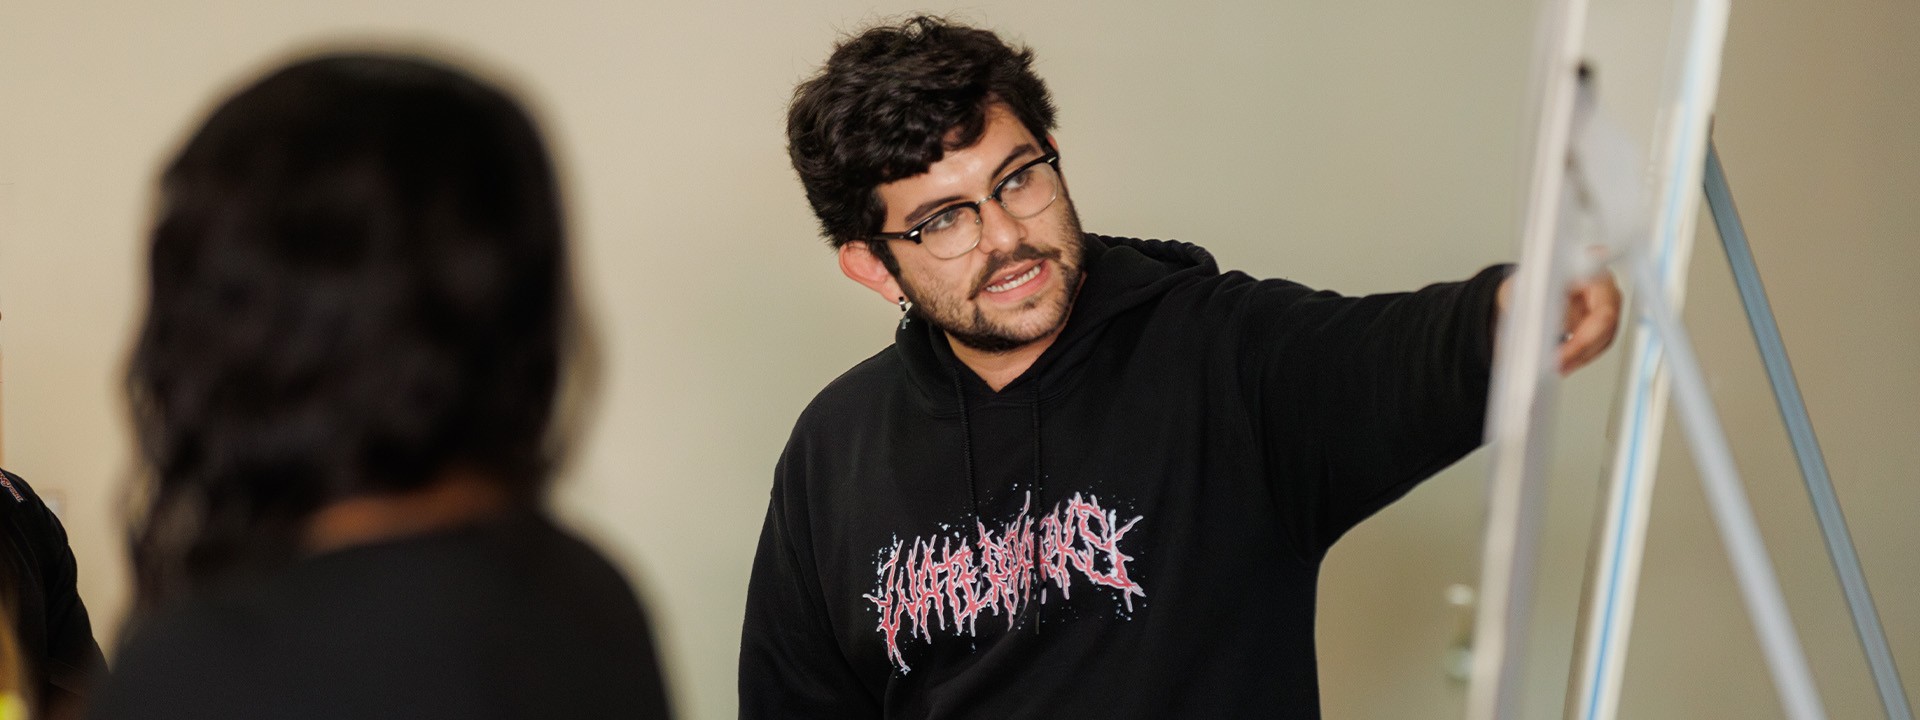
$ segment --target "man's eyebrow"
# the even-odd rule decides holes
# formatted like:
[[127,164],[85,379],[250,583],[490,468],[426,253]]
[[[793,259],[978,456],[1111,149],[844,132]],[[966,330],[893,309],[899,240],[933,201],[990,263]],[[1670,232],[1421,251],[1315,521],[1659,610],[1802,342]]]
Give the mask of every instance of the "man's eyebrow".
[[[905,216],[905,224],[910,228],[937,209],[958,201],[967,200],[963,196],[953,195],[921,203]],[[997,186],[999,175],[1017,160],[1029,154],[1039,153],[1038,147],[1032,143],[1023,143],[1013,149],[995,168],[991,174]]]
[[1039,149],[1032,143],[1023,143],[1012,150],[992,172],[992,176],[996,178],[996,186],[1002,173],[1019,158],[1031,153],[1038,153]]
[[911,228],[920,222],[927,215],[931,214],[934,210],[965,199],[964,197],[957,195],[952,195],[928,201],[917,206],[907,214],[905,221],[906,227]]

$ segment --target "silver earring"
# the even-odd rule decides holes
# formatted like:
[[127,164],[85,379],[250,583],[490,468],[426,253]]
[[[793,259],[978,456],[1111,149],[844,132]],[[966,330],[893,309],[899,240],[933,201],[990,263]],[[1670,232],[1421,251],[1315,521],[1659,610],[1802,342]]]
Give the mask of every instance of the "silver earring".
[[902,312],[902,316],[899,327],[902,330],[906,329],[911,319],[909,314],[914,306],[912,302],[903,297],[898,299],[898,304]]

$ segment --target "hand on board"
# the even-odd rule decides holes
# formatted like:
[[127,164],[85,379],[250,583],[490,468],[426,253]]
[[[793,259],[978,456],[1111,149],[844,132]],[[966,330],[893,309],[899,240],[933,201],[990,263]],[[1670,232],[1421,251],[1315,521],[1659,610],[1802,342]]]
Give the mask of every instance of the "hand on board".
[[[1594,277],[1572,283],[1568,288],[1565,323],[1558,354],[1558,370],[1563,376],[1588,364],[1610,346],[1617,332],[1622,303],[1622,295],[1611,273],[1604,270]],[[1501,318],[1505,317],[1514,276],[1510,274],[1502,283],[1497,294],[1497,310]]]

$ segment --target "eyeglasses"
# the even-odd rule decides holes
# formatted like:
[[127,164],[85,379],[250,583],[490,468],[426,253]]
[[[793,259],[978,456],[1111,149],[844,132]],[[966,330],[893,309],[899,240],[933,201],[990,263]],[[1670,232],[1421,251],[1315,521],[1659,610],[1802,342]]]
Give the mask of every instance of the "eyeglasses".
[[901,233],[874,232],[870,237],[883,240],[908,240],[919,244],[937,259],[953,259],[966,255],[979,245],[982,235],[980,206],[987,201],[998,202],[1011,217],[1024,220],[1035,216],[1046,210],[1058,197],[1061,184],[1058,168],[1059,154],[1050,152],[1017,168],[997,183],[989,194],[980,200],[950,205]]

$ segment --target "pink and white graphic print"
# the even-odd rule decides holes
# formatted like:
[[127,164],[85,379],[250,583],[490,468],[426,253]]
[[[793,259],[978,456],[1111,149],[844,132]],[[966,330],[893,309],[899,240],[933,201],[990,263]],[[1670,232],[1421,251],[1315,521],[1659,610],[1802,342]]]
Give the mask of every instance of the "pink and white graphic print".
[[974,635],[979,617],[988,612],[1004,618],[1012,630],[1038,584],[1043,605],[1049,596],[1045,585],[1050,582],[1064,600],[1070,598],[1076,581],[1115,592],[1131,614],[1135,596],[1145,599],[1145,589],[1128,575],[1130,556],[1121,551],[1120,543],[1141,519],[1140,515],[1122,522],[1112,510],[1103,509],[1095,496],[1076,494],[1037,519],[1029,515],[1031,495],[1015,518],[993,531],[977,520],[975,538],[970,542],[959,534],[898,540],[879,554],[877,589],[863,597],[875,605],[880,617],[878,628],[887,646],[889,658],[903,674],[911,671],[900,649],[901,633],[932,643],[934,630],[953,635]]

